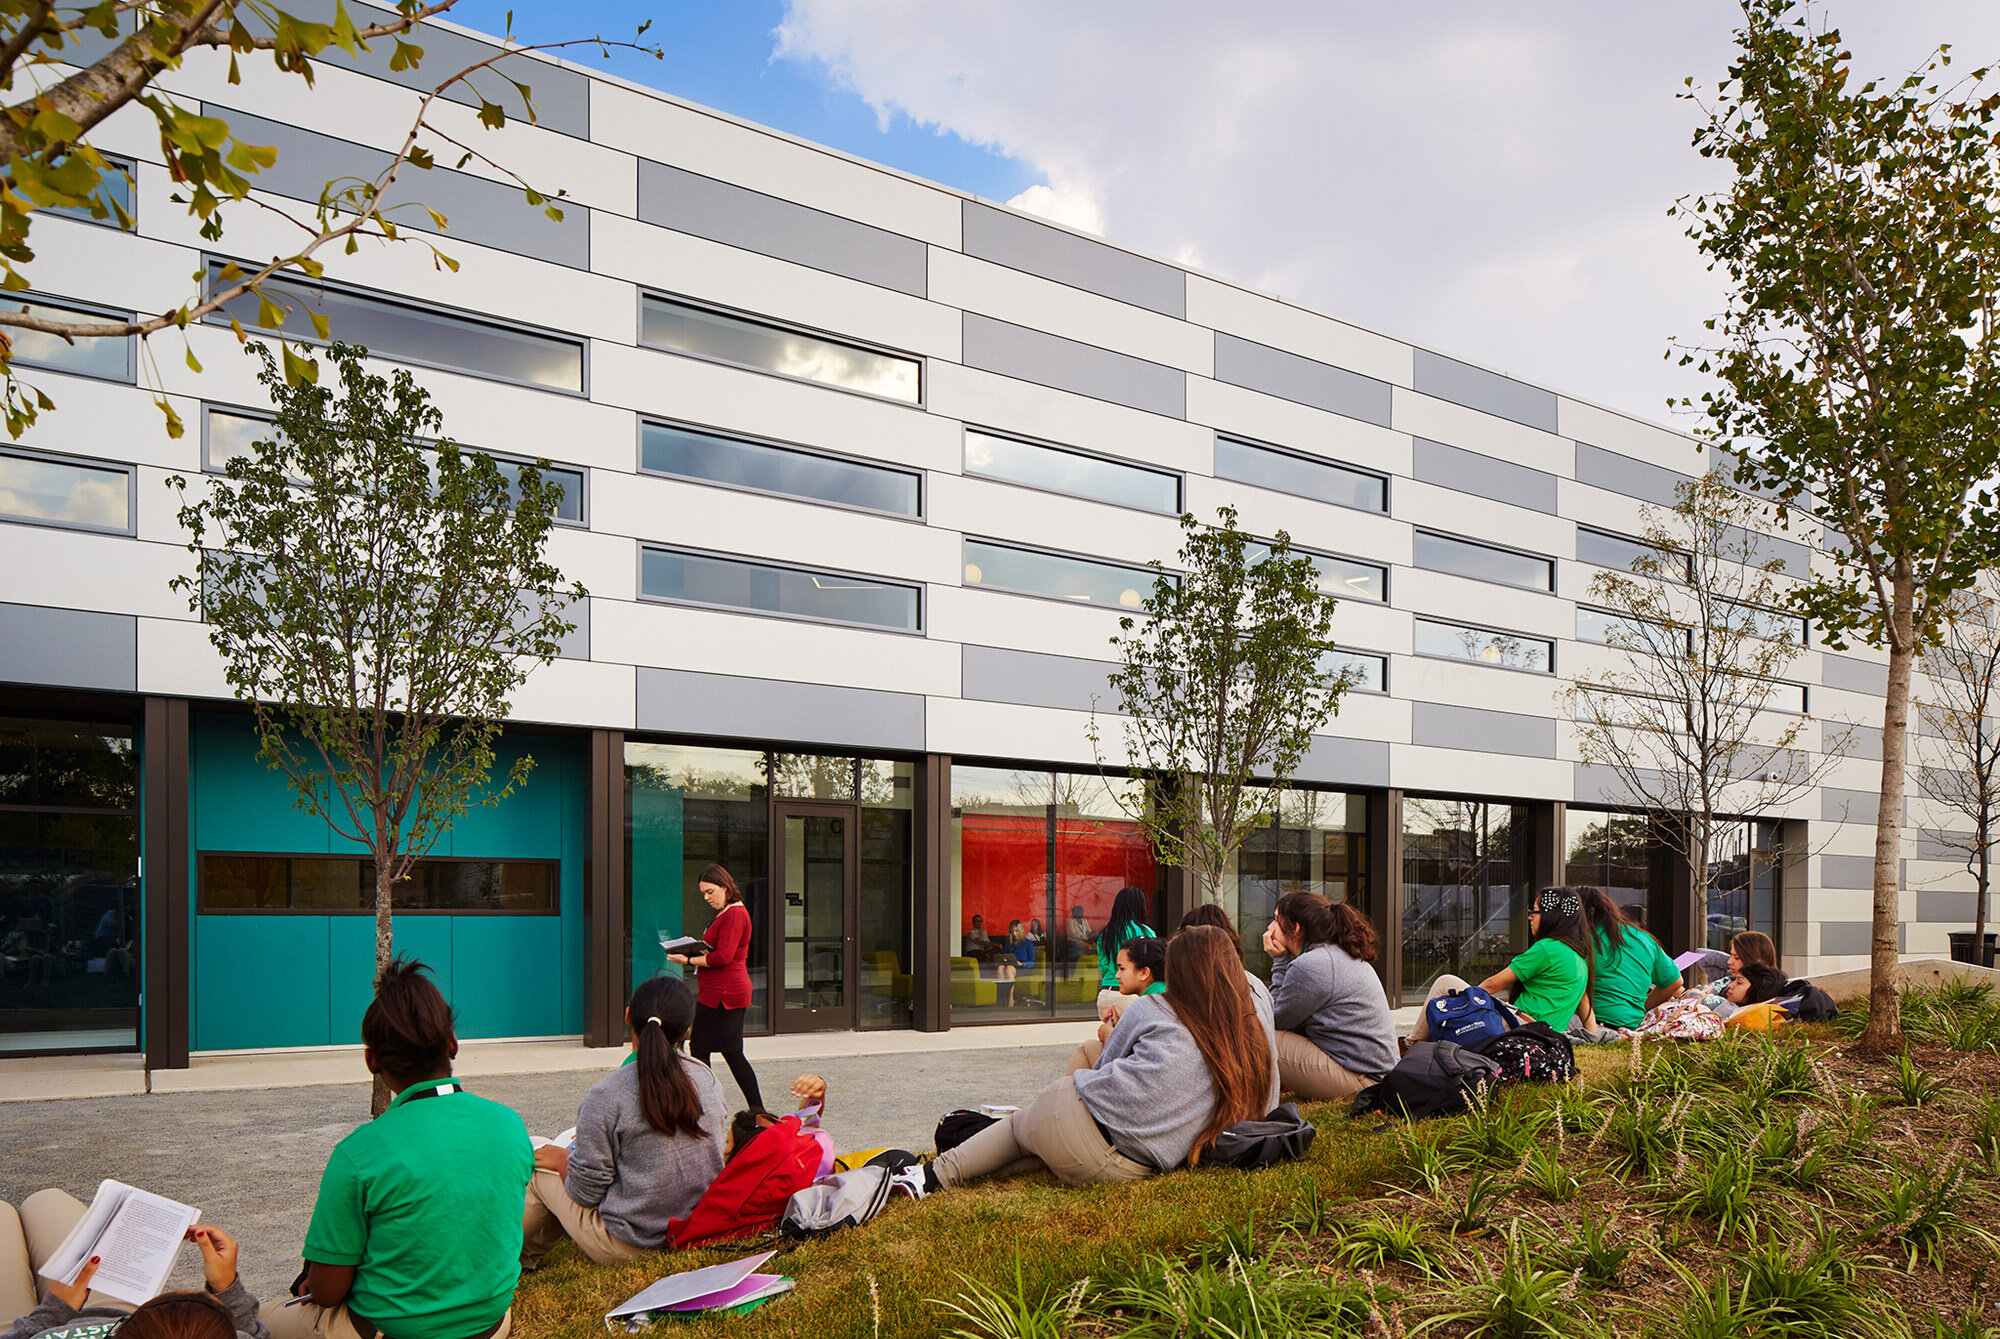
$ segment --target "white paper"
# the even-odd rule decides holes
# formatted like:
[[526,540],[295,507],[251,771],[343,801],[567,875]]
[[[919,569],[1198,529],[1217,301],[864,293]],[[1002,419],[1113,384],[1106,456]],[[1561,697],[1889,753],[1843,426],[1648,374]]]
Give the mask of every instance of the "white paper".
[[662,938],[660,942],[662,950],[667,953],[678,953],[694,956],[697,952],[706,950],[708,946],[705,941],[699,938],[686,936],[673,939]]
[[105,1180],[79,1224],[50,1257],[43,1270],[43,1277],[72,1284],[92,1254],[101,1258],[89,1288],[137,1306],[160,1292],[184,1244],[186,1232],[200,1217],[194,1208],[116,1181]]
[[770,1251],[753,1257],[667,1276],[650,1285],[608,1313],[606,1320],[665,1309],[675,1304],[726,1290],[740,1283],[777,1253]]
[[538,1149],[544,1147],[557,1147],[569,1151],[574,1151],[576,1136],[576,1127],[571,1127],[551,1139],[530,1135],[531,1147]]

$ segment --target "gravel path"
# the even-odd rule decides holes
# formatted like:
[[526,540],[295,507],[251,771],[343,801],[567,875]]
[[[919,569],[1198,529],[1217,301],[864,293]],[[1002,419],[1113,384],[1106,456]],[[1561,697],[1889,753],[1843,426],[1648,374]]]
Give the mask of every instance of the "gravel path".
[[[116,1178],[191,1204],[241,1240],[244,1284],[262,1299],[280,1296],[299,1267],[299,1253],[324,1161],[333,1145],[367,1116],[369,1086],[349,1085],[0,1104],[0,1197],[16,1204],[42,1186],[60,1186],[87,1203],[101,1178]],[[950,1109],[990,1102],[1024,1104],[1062,1069],[1067,1046],[830,1059],[810,1067],[830,1084],[827,1126],[841,1150],[885,1146],[927,1150],[937,1118]],[[595,1078],[587,1072],[483,1078],[470,1083],[473,1091],[516,1108],[533,1133],[551,1135],[573,1124],[578,1102]],[[802,1066],[767,1064],[758,1076],[768,1105],[789,1108],[789,1081]],[[185,1250],[173,1286],[199,1286],[199,1260]],[[725,1069],[719,1074],[733,1110],[742,1101]]]

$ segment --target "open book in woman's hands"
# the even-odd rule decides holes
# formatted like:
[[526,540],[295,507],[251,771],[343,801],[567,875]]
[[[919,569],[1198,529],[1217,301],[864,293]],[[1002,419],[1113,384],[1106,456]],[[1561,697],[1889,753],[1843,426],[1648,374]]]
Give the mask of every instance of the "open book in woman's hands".
[[93,1290],[137,1306],[160,1293],[190,1229],[200,1218],[196,1209],[114,1180],[102,1181],[92,1202],[74,1228],[43,1265],[41,1276],[59,1283],[72,1284],[93,1255],[101,1260],[89,1286]]

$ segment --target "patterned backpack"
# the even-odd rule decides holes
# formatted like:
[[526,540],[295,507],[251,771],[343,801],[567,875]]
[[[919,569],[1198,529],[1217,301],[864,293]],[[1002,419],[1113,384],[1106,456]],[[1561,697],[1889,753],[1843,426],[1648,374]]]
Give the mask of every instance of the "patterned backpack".
[[1505,1084],[1524,1081],[1547,1082],[1567,1082],[1577,1075],[1572,1044],[1566,1036],[1553,1030],[1547,1023],[1532,1020],[1469,1048],[1499,1064],[1498,1083]]

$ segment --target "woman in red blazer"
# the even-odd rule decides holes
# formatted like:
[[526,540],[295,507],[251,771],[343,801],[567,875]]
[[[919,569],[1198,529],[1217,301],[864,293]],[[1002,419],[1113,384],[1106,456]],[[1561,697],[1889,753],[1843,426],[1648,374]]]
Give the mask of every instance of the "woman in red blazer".
[[697,886],[706,903],[718,912],[702,936],[709,949],[701,955],[670,954],[669,960],[697,968],[697,1003],[688,1047],[693,1058],[707,1066],[713,1053],[720,1052],[751,1110],[763,1109],[757,1077],[743,1052],[744,1023],[752,1000],[752,986],[746,964],[753,927],[741,893],[732,876],[721,866],[713,863],[702,870]]

